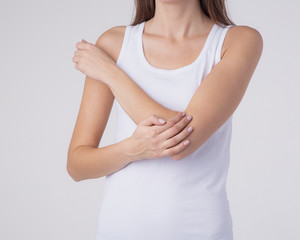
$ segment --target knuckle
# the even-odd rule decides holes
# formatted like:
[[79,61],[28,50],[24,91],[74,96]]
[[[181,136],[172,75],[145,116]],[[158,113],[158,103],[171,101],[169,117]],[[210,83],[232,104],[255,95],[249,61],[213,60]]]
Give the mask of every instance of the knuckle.
[[180,130],[179,126],[177,125],[176,125],[172,128],[172,132],[173,134],[177,134]]
[[160,152],[154,152],[154,154],[153,154],[155,158],[160,158],[161,156]]
[[174,119],[172,119],[168,121],[169,123],[169,125],[173,126],[174,124],[175,126],[176,122]]
[[165,157],[165,153],[163,151],[159,153],[159,158],[161,158]]
[[157,130],[154,128],[150,130],[149,133],[150,137],[153,137],[157,135]]
[[173,128],[172,129],[171,133],[173,136],[177,134],[177,130]]
[[152,138],[150,141],[150,145],[155,148],[156,147],[158,143],[158,139],[156,138]]
[[171,141],[172,145],[176,145],[178,142],[176,138],[172,138]]
[[169,149],[168,151],[168,155],[171,156],[175,154],[175,153],[174,149]]
[[177,124],[174,126],[175,128],[178,132],[182,130],[182,126],[179,124]]

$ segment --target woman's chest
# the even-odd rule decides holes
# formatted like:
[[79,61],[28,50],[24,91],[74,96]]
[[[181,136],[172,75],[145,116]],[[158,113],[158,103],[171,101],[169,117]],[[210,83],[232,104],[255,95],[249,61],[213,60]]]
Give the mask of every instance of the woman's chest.
[[122,68],[136,84],[146,92],[151,98],[165,107],[177,111],[184,111],[191,99],[195,92],[199,87],[203,79],[208,73],[212,68],[206,64],[200,64],[197,66],[182,72],[166,74],[167,73],[154,72],[149,69],[142,66],[137,63],[135,64],[127,64]]

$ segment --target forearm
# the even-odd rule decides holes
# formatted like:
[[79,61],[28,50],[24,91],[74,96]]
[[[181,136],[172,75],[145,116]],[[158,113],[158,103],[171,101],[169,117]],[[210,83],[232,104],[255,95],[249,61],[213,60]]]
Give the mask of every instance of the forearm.
[[179,111],[174,111],[165,107],[154,100],[139,86],[121,69],[115,66],[111,72],[109,79],[107,79],[107,84],[110,88],[116,98],[123,109],[131,118],[136,124],[145,119],[151,115],[154,114],[166,120],[176,115]]
[[131,150],[130,143],[130,137],[121,141],[111,145],[99,148],[95,148],[90,146],[80,146],[70,152],[68,158],[69,158],[67,167],[70,175],[75,181],[79,181],[87,179],[99,178],[110,174],[114,172],[119,170],[127,165],[131,162],[138,159]]

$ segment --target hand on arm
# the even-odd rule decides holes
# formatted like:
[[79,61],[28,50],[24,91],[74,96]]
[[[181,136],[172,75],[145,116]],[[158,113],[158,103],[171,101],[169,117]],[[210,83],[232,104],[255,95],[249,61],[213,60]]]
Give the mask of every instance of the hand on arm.
[[[189,147],[177,154],[172,156],[173,159],[181,159],[189,155],[201,146],[233,113],[239,104],[245,93],[247,87],[262,53],[263,41],[259,32],[252,28],[244,26],[236,26],[229,29],[227,34],[228,46],[221,59],[204,79],[192,97],[190,102],[184,112],[188,115],[192,115],[194,131],[189,137],[190,142]],[[125,72],[118,68],[115,64],[110,64],[110,71],[103,71],[99,74],[97,79],[107,84],[120,104],[129,116],[137,123],[138,123],[150,115],[155,114],[167,120],[178,112],[166,108],[155,101],[142,90]]]
[[[175,116],[179,112],[168,109],[156,102],[149,96],[133,81],[128,76],[125,72],[118,68],[112,58],[109,56],[108,51],[110,47],[112,36],[109,35],[114,35],[114,31],[111,30],[102,34],[98,39],[95,45],[87,42],[84,40],[76,44],[77,49],[74,54],[73,61],[75,64],[75,68],[90,77],[104,83],[109,86],[115,97],[121,105],[124,110],[135,123],[139,123],[151,115],[156,115],[164,119],[168,119]],[[126,93],[122,91],[126,89]],[[138,100],[138,103],[133,101]],[[140,109],[137,112],[136,109]]]
[[[67,169],[70,176],[76,181],[81,181],[86,179],[97,178],[108,175],[117,171],[134,161],[152,158],[159,158],[175,154],[186,148],[189,145],[181,143],[182,139],[186,138],[192,131],[182,130],[189,123],[180,112],[167,123],[159,122],[159,118],[157,116],[153,115],[139,123],[131,137],[105,147],[98,148],[97,145],[100,143],[88,145],[79,143],[80,139],[76,137],[80,123],[78,123],[71,142],[68,153],[68,160]],[[179,131],[181,133],[176,135]]]
[[[178,142],[187,137],[190,133],[188,130],[182,131],[188,123],[182,114],[178,114],[167,123],[160,122],[158,117],[153,115],[141,122],[137,127],[132,136],[128,138],[111,145],[99,148],[98,147],[101,138],[110,113],[113,101],[113,95],[106,85],[96,80],[87,77],[79,113],[69,148],[68,153],[67,170],[69,174],[75,181],[79,181],[92,178],[97,178],[108,175],[124,167],[130,163],[142,159],[162,157],[175,154],[188,146]],[[175,134],[179,132],[180,130],[180,134]]]

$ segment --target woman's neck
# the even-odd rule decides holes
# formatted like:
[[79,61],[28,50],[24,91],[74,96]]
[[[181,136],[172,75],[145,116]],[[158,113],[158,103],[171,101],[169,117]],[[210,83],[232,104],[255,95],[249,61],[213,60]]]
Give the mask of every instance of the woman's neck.
[[180,39],[200,34],[205,33],[210,29],[213,23],[202,11],[198,0],[182,0],[180,1],[156,1],[156,6],[155,13],[154,17],[147,22],[147,31],[158,35],[162,35],[167,38],[174,39],[180,41]]

